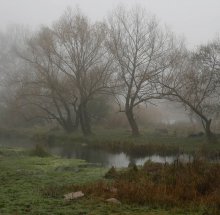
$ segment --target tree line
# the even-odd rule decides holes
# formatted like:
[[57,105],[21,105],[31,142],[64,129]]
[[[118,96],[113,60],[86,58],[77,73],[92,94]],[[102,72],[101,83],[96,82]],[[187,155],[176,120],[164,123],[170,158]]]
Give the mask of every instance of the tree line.
[[113,11],[106,21],[92,22],[78,10],[67,9],[63,15],[51,26],[43,26],[35,32],[28,32],[23,29],[0,34],[1,107],[6,109],[15,108],[15,115],[19,113],[26,119],[42,120],[49,122],[57,122],[66,132],[74,132],[80,127],[84,135],[90,135],[92,131],[92,116],[99,113],[92,112],[91,105],[96,105],[100,99],[109,100],[118,104],[119,111],[124,113],[128,121],[133,136],[138,136],[140,133],[133,109],[141,105],[153,102],[159,99],[165,99],[182,104],[186,110],[200,120],[206,134],[210,140],[213,136],[211,126],[212,120],[218,116],[220,109],[219,104],[220,88],[220,40],[217,38],[205,45],[201,45],[193,51],[187,49],[183,41],[176,36],[167,28],[160,24],[154,16],[147,14],[144,9],[137,7],[127,9],[120,7]]

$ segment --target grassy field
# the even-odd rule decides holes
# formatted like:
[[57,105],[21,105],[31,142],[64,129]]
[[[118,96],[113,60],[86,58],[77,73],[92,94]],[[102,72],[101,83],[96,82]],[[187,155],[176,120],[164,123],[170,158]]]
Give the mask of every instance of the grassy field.
[[[0,215],[21,215],[25,214],[38,215],[45,215],[49,214],[58,215],[111,215],[131,215],[145,215],[181,215],[185,214],[190,215],[202,215],[206,208],[188,208],[168,207],[170,208],[163,207],[163,208],[146,204],[139,205],[134,203],[127,204],[124,200],[121,205],[113,205],[105,202],[105,198],[87,194],[81,199],[69,202],[65,202],[63,198],[63,194],[75,191],[74,187],[88,184],[89,183],[98,181],[101,179],[105,181],[108,179],[102,179],[107,170],[102,168],[93,167],[81,160],[63,159],[52,156],[45,157],[33,156],[34,154],[23,150],[22,149],[0,148]],[[55,188],[51,194],[47,192],[52,188],[51,187]],[[69,187],[69,190],[61,189],[64,187]]]

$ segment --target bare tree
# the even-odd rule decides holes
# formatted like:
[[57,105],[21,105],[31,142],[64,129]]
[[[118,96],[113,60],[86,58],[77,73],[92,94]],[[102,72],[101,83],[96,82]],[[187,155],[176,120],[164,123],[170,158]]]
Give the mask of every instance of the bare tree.
[[160,73],[163,73],[168,67],[171,62],[171,55],[173,48],[173,38],[171,33],[162,29],[154,16],[146,15],[146,11],[137,7],[130,10],[126,10],[122,8],[118,8],[112,15],[109,20],[108,25],[109,31],[107,44],[110,54],[114,60],[114,66],[117,73],[117,78],[120,86],[117,93],[119,102],[121,109],[126,115],[134,136],[139,135],[139,130],[134,114],[134,108],[140,104],[160,97],[158,96],[155,83],[150,82]]
[[79,102],[79,114],[81,127],[84,134],[87,135],[91,133],[90,117],[88,111],[88,102],[96,95],[108,91],[110,88],[110,83],[112,71],[110,69],[111,62],[108,57],[104,46],[106,33],[104,25],[100,23],[90,24],[86,17],[84,16],[78,11],[74,13],[68,9],[58,22],[54,26],[52,30],[56,41],[53,46],[52,55],[53,53],[53,63],[66,75],[70,78],[77,89]]
[[165,97],[173,101],[179,102],[183,104],[185,108],[199,117],[201,121],[207,136],[210,141],[213,136],[211,129],[211,124],[212,120],[216,115],[219,111],[219,96],[217,92],[219,85],[219,80],[218,76],[220,71],[220,54],[219,50],[220,44],[215,41],[205,46],[200,46],[198,50],[195,52],[190,53],[183,49],[179,54],[172,66],[169,72],[165,73],[160,76],[160,81],[163,90],[162,93]]
[[[82,130],[85,135],[91,134],[90,116],[88,109],[88,103],[97,95],[101,93],[105,93],[110,90],[111,86],[110,82],[112,72],[110,69],[111,62],[108,57],[107,52],[104,45],[106,32],[104,25],[100,23],[90,24],[86,17],[83,16],[79,11],[73,12],[67,9],[63,16],[56,22],[52,28],[43,28],[39,33],[35,39],[29,42],[29,47],[31,50],[32,58],[26,56],[26,60],[35,65],[35,67],[41,77],[43,77],[43,82],[47,81],[44,87],[51,90],[50,96],[53,100],[60,119],[62,111],[58,109],[59,106],[56,101],[59,97],[59,104],[62,104],[63,108],[67,114],[66,116],[70,115],[66,101],[63,97],[65,93],[72,96],[71,100],[68,96],[68,104],[74,104],[74,108],[77,104],[77,112]],[[69,85],[69,87],[65,86],[65,91],[58,86],[61,79],[68,80],[65,84]]]
[[[16,54],[14,48],[16,45],[19,49],[25,47],[25,42],[24,38],[30,33],[28,29],[21,26],[14,25],[9,27],[8,27],[6,31],[0,33],[0,77],[1,75],[0,82],[0,87],[1,99],[0,101],[2,117],[8,122],[8,125],[13,124],[15,125],[18,121],[21,123],[25,123],[26,121],[22,113],[20,108],[16,105],[18,104],[17,98],[18,92],[22,87],[21,81],[32,69],[20,59]],[[26,108],[26,113],[29,112]],[[4,122],[4,126],[6,125]]]
[[[18,99],[20,100],[21,106],[34,106],[41,110],[44,114],[38,115],[38,118],[44,118],[50,120],[56,120],[67,132],[71,132],[77,129],[79,122],[78,106],[76,92],[76,88],[72,84],[67,76],[61,72],[59,68],[54,63],[52,59],[51,47],[53,36],[52,38],[51,31],[47,28],[42,28],[39,33],[28,40],[28,49],[26,50],[27,54],[18,54],[32,66],[32,73],[29,77],[22,81],[23,86],[19,92]],[[31,116],[35,118],[37,116]]]

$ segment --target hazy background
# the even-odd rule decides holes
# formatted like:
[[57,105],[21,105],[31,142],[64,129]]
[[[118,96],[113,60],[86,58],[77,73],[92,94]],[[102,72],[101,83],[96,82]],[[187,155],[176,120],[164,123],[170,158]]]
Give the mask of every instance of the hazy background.
[[110,11],[119,4],[130,6],[137,4],[143,5],[148,11],[156,15],[161,22],[166,24],[178,35],[185,36],[188,47],[193,48],[201,43],[205,43],[220,33],[220,0],[104,0],[30,0],[0,0],[0,30],[5,29],[7,25],[18,24],[27,25],[33,29],[41,24],[50,24],[60,16],[68,5],[69,6],[74,8],[77,4],[84,13],[94,20],[101,19]]
[[[79,7],[85,15],[94,21],[97,20],[102,20],[116,7],[121,4],[128,7],[132,7],[136,4],[143,6],[146,10],[155,15],[160,22],[168,26],[173,31],[176,36],[185,37],[187,46],[192,49],[211,40],[219,34],[220,30],[220,0],[0,0],[0,31],[4,31],[9,27],[17,24],[25,26],[33,30],[42,25],[49,25],[56,21],[64,12],[67,7],[76,8],[74,7]],[[152,115],[152,118],[157,118],[167,124],[172,124],[176,122],[190,122],[188,112],[180,105],[172,103],[163,100],[155,102],[158,106],[152,105],[148,105],[147,111],[150,110],[148,114],[142,110],[141,111],[140,116],[146,120]],[[6,48],[2,48],[1,51],[4,52]]]

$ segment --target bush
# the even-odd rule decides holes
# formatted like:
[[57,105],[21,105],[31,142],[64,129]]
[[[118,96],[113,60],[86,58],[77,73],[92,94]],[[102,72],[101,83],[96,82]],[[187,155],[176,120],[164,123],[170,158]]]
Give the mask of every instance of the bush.
[[50,155],[41,144],[36,144],[34,149],[32,150],[31,150],[30,154],[31,156],[46,157],[50,156]]
[[112,179],[117,177],[117,172],[114,166],[113,165],[105,175],[104,177],[108,179]]

